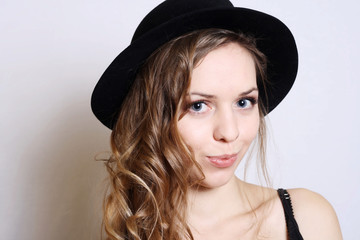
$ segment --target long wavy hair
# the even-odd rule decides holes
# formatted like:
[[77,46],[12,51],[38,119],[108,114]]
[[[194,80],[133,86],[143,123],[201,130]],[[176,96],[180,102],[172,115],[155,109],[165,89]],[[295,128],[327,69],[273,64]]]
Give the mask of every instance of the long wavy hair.
[[[194,239],[187,223],[186,213],[188,188],[202,179],[192,179],[194,168],[201,173],[201,169],[194,159],[191,149],[182,140],[177,129],[177,123],[183,111],[182,106],[191,81],[192,71],[209,52],[231,42],[237,43],[248,50],[254,58],[257,72],[257,82],[264,87],[266,79],[266,58],[256,47],[255,39],[240,33],[219,29],[209,29],[192,32],[177,38],[167,43],[154,52],[146,61],[139,70],[135,80],[121,108],[117,122],[111,134],[111,143],[112,155],[105,163],[109,173],[110,183],[109,189],[104,199],[104,206],[103,227],[107,235],[106,240],[135,239],[170,239],[175,240]],[[264,153],[265,145],[264,141],[265,130],[264,121],[266,96],[262,96],[259,100],[260,116],[260,126],[258,134],[260,150]],[[266,171],[264,154],[262,154],[262,166]]]

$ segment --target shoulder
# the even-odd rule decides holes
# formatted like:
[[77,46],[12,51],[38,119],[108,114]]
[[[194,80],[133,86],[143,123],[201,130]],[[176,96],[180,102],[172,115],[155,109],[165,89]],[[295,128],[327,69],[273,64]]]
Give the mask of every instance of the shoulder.
[[304,238],[308,240],[315,239],[338,240],[342,239],[341,231],[337,217],[335,212],[333,208],[329,202],[323,197],[319,194],[306,189],[288,189],[289,195],[290,193],[295,218],[299,226],[300,231]]

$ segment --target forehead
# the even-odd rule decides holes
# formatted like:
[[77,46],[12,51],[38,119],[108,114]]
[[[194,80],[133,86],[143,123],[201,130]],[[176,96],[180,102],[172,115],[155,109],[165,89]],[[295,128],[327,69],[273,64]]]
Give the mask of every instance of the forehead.
[[253,57],[248,50],[236,43],[230,43],[220,47],[208,53],[198,64],[193,71],[190,87],[190,91],[205,91],[214,95],[218,90],[233,91],[243,91],[256,86],[256,74],[255,63]]

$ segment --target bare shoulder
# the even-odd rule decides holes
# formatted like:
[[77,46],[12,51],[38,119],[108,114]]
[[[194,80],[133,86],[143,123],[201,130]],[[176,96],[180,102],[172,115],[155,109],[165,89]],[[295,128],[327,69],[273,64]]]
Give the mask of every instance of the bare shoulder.
[[339,240],[343,239],[342,236],[339,224],[338,219],[334,210],[330,203],[323,197],[319,194],[306,189],[302,189],[288,189],[292,202],[295,218],[299,226],[300,231],[304,238],[308,240],[316,239]]

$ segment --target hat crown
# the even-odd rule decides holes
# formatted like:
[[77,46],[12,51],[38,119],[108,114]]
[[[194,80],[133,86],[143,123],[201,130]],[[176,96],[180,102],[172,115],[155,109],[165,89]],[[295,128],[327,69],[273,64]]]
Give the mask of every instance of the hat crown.
[[297,73],[298,63],[298,55],[295,41],[289,29],[279,20],[271,15],[247,8],[234,7],[229,0],[166,0],[153,10],[143,19],[135,32],[131,44],[116,57],[102,75],[93,92],[91,102],[92,109],[97,118],[111,130],[116,123],[119,112],[139,69],[147,58],[157,49],[170,40],[193,31],[210,28],[226,29],[232,31],[248,34],[257,38],[257,48],[267,57],[269,64],[267,68],[267,78],[270,83],[266,93],[259,84],[259,97],[265,97],[264,102],[269,113],[282,101],[292,87]]
[[233,4],[228,0],[166,0],[155,8],[150,12],[146,15],[137,28],[134,34],[131,42],[133,42],[140,38],[148,32],[164,23],[168,22],[180,16],[182,16],[207,9],[216,8],[232,8]]

